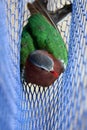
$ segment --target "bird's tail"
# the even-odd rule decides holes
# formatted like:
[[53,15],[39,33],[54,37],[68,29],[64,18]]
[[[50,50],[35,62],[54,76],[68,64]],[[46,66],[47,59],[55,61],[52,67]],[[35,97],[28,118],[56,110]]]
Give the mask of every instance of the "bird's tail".
[[56,10],[55,12],[50,12],[52,11],[49,12],[50,16],[54,22],[56,24],[62,20],[64,18],[70,13],[72,12],[72,3],[67,5],[66,3],[62,8]]
[[31,14],[31,15],[37,13],[38,13],[38,11],[33,4],[29,3],[28,2],[27,7],[29,10]]
[[39,12],[45,16],[52,25],[56,28],[57,23],[61,21],[65,16],[66,18],[66,14],[67,16],[71,11],[72,13],[72,3],[67,5],[66,3],[62,8],[56,10],[55,12],[51,11],[48,10],[47,7],[48,0],[35,0],[32,4],[30,3],[27,4],[28,8],[30,11],[31,15],[35,13]]
[[43,8],[47,8],[48,0],[35,0],[34,3],[40,3],[45,7]]
[[30,3],[27,4],[27,6],[31,14],[31,15],[39,12],[46,17],[51,24],[56,28],[57,28],[55,24],[54,23],[54,22],[51,18],[46,8],[47,8],[46,5],[47,7],[48,0],[35,0],[32,4]]

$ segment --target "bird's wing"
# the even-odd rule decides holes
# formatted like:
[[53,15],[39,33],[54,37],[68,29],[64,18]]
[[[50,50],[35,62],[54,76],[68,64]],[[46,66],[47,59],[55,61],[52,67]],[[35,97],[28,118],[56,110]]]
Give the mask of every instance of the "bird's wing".
[[50,16],[47,12],[44,7],[40,2],[40,0],[39,2],[38,0],[33,3],[34,4],[28,3],[27,6],[28,8],[31,14],[31,15],[39,12],[43,14],[53,26],[57,29],[57,27],[53,21]]
[[56,24],[62,20],[64,18],[71,12],[72,12],[72,3],[68,4],[66,4],[61,8],[54,11],[49,11],[47,8],[48,0],[35,0],[33,3],[33,4],[28,3],[27,6],[31,13],[32,14],[36,12],[39,12],[43,14],[53,26],[57,29],[57,25]]
[[31,54],[29,58],[29,60],[30,62],[38,67],[43,69],[47,71],[52,71],[54,66],[54,61],[47,55],[43,53],[40,52],[42,51],[37,50],[32,53]]

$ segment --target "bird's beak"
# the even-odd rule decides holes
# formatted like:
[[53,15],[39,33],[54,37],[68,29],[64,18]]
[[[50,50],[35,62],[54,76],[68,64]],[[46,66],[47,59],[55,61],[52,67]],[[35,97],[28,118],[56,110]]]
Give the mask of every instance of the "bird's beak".
[[49,71],[54,75],[54,77],[58,78],[59,75],[58,74],[56,71],[52,70],[53,71]]

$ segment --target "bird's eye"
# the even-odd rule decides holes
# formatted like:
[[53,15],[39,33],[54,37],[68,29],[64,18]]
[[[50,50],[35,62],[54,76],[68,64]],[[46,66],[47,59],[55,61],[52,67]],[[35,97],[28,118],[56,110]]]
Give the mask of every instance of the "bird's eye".
[[42,70],[46,70],[45,69],[41,67],[40,69]]

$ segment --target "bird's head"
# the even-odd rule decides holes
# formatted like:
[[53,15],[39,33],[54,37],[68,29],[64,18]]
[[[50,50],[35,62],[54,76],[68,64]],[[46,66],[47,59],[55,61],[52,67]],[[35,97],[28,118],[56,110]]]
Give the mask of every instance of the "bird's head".
[[27,59],[25,67],[25,78],[27,83],[28,83],[32,82],[31,83],[43,86],[50,86],[59,76],[64,70],[64,68],[61,62],[57,59],[51,54],[46,51],[42,50],[37,50],[33,52],[32,52]]

